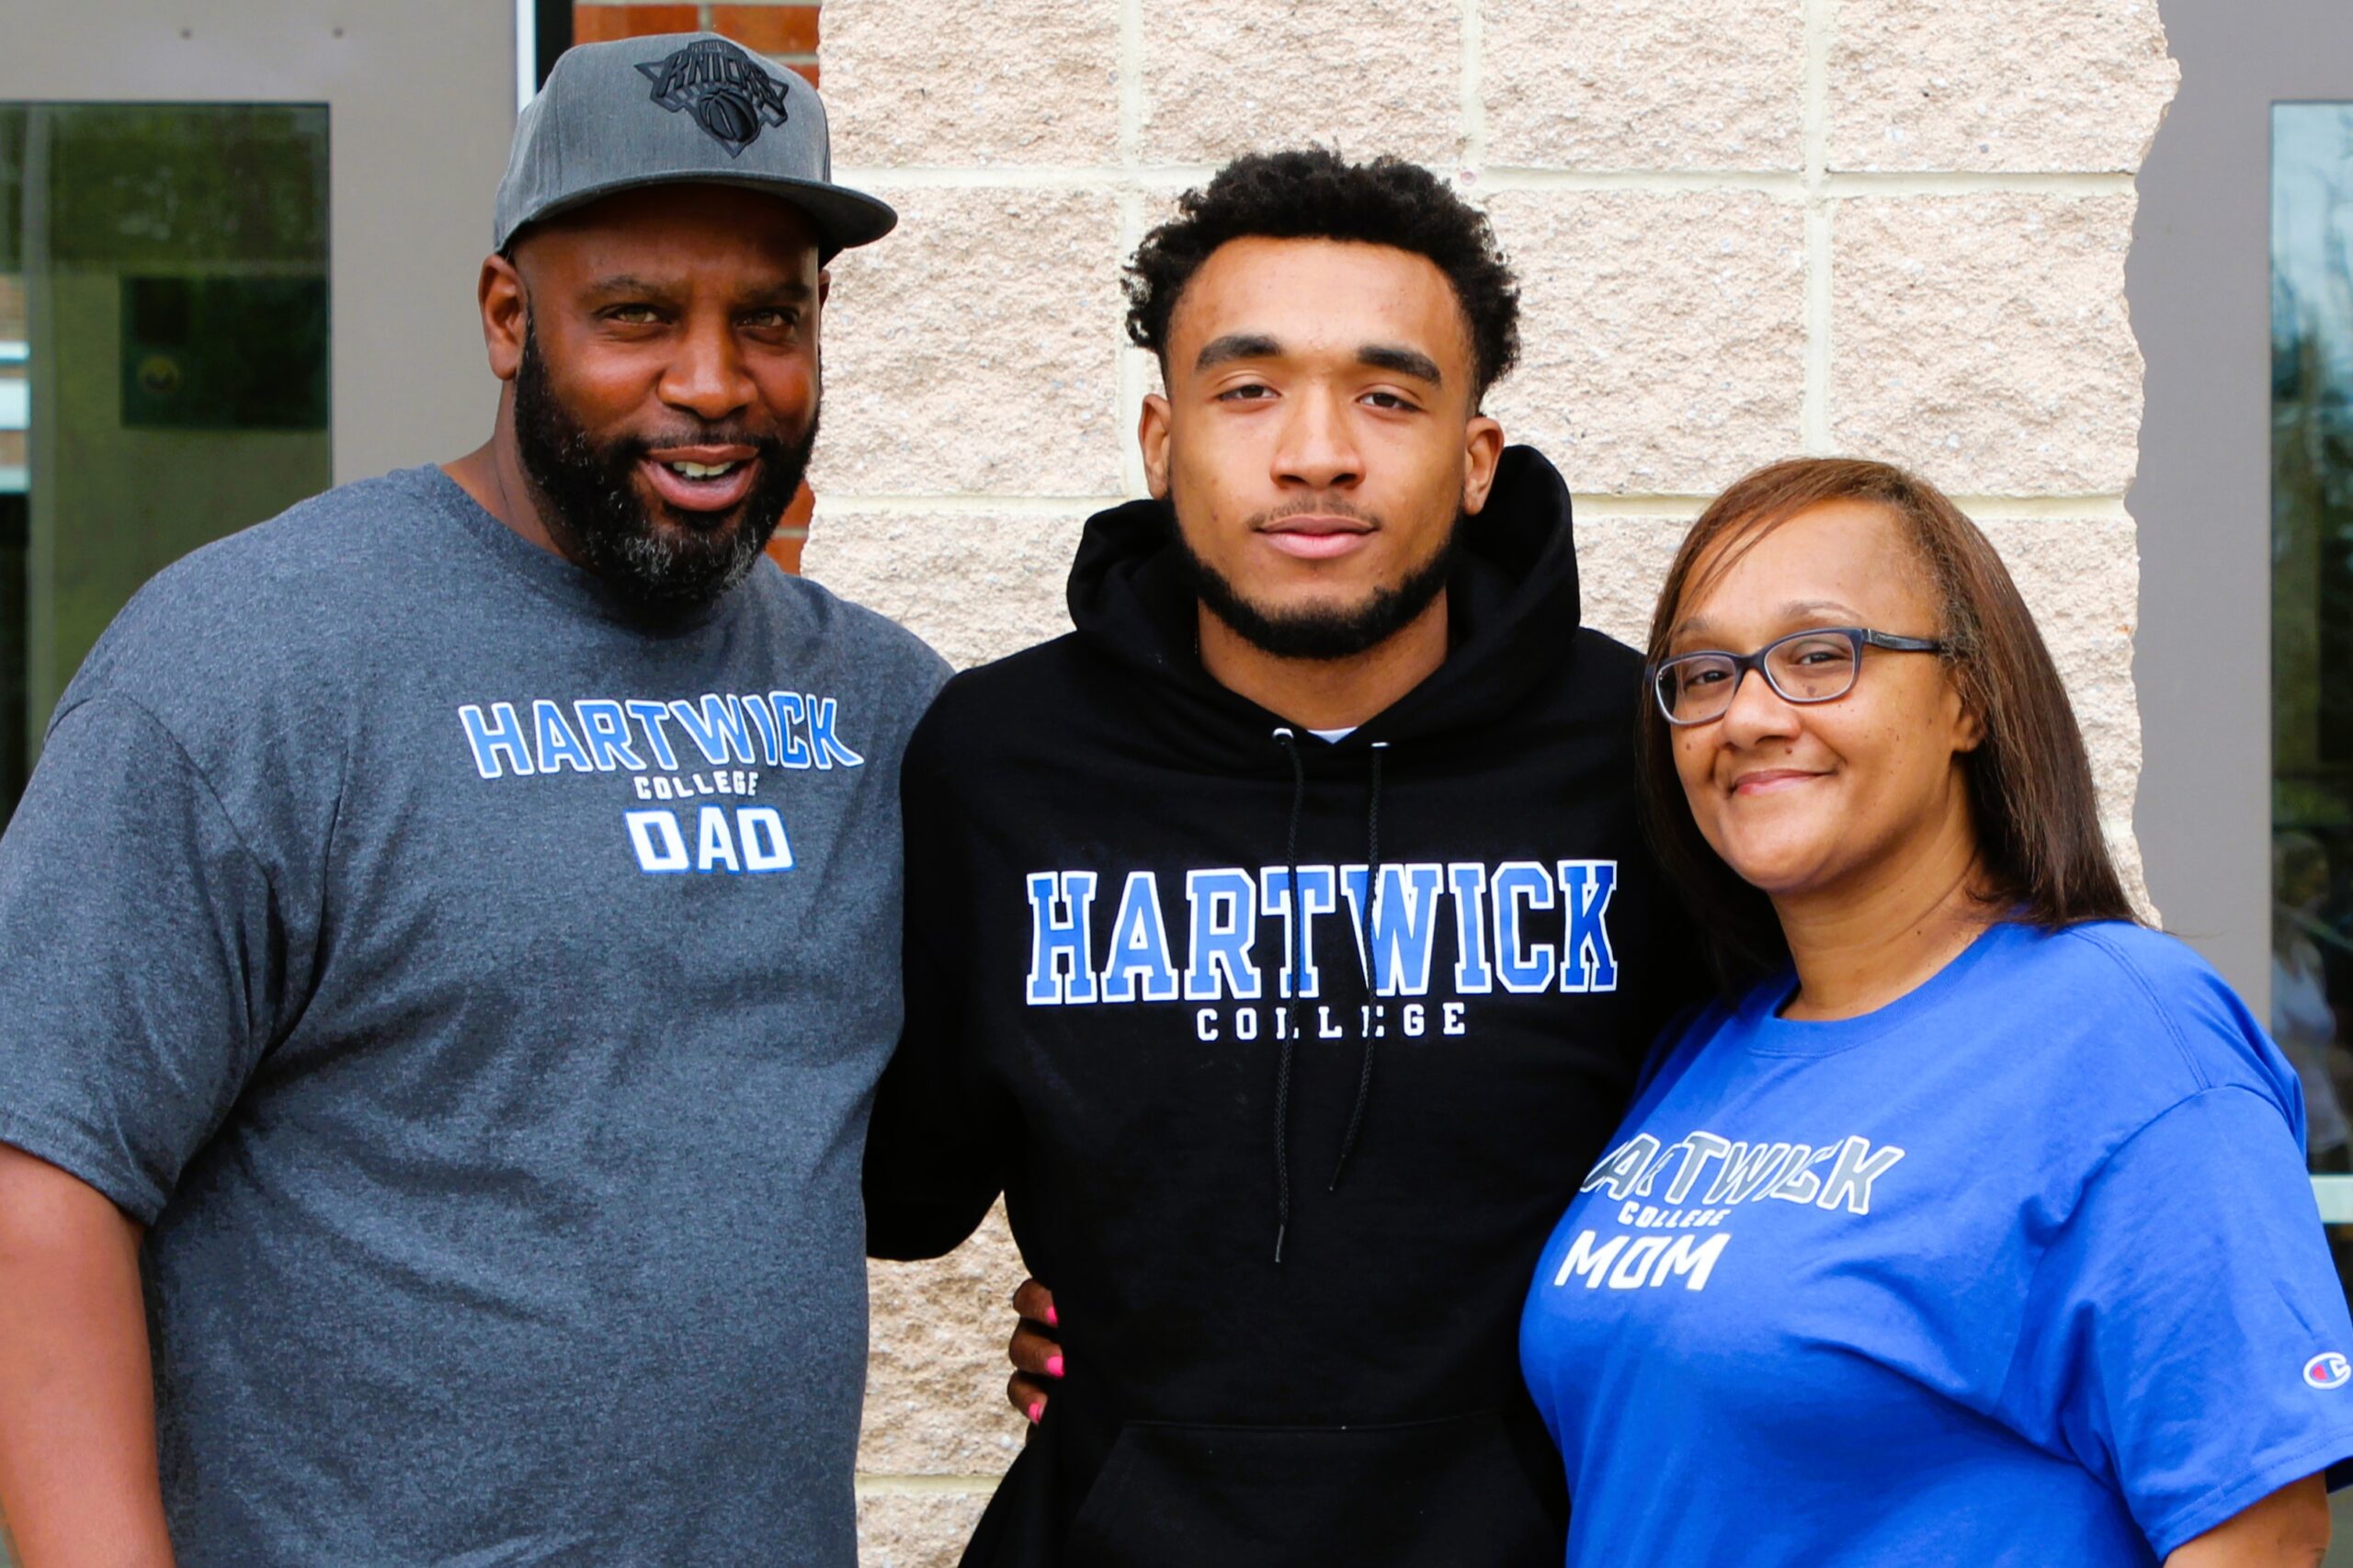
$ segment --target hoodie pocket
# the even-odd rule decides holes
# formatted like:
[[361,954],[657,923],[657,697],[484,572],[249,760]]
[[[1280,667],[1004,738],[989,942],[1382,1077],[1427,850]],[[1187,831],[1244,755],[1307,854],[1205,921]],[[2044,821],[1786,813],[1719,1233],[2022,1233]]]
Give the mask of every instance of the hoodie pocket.
[[1071,1526],[1066,1561],[1094,1568],[1188,1568],[1345,1563],[1392,1568],[1556,1568],[1564,1552],[1564,1524],[1551,1516],[1534,1476],[1558,1473],[1556,1454],[1519,1454],[1497,1413],[1481,1412],[1420,1423],[1336,1427],[1286,1427],[1131,1423],[1122,1428]]

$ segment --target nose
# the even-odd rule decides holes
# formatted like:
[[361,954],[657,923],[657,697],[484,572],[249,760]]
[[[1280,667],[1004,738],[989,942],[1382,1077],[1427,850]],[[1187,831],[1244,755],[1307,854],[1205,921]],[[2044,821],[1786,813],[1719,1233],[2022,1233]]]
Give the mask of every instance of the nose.
[[1276,482],[1320,490],[1350,487],[1362,478],[1362,461],[1337,394],[1319,389],[1306,389],[1290,399],[1274,458]]
[[746,410],[757,392],[732,332],[722,320],[698,321],[678,341],[678,351],[665,369],[657,392],[669,406],[692,414],[706,423],[717,424]]
[[1746,747],[1769,740],[1788,738],[1801,723],[1796,708],[1776,691],[1759,669],[1744,670],[1730,704],[1720,722],[1723,739],[1732,745]]

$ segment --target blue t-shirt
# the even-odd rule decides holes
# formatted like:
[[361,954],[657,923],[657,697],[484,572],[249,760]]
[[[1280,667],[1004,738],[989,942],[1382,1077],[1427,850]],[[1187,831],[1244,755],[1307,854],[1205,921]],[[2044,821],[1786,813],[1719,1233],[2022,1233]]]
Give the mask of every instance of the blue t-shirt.
[[2055,934],[1996,925],[1932,980],[1876,1013],[1830,1023],[1777,1018],[1788,978],[1704,1013],[1662,1044],[1656,1073],[1547,1245],[1522,1318],[1525,1378],[1564,1458],[1573,1501],[1570,1564],[2148,1564],[2284,1485],[2353,1454],[2353,1335],[2301,1160],[2302,1109],[2296,1076],[2222,979],[2179,942],[2128,926],[2098,923]]

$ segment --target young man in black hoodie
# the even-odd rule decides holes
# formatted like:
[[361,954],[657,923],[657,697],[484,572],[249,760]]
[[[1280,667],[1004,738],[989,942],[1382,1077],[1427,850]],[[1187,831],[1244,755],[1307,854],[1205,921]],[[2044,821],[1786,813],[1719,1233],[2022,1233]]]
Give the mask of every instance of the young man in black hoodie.
[[1026,1264],[1053,1290],[1067,1372],[967,1551],[967,1565],[1549,1564],[1561,1560],[1566,1508],[1560,1467],[1518,1377],[1516,1324],[1537,1252],[1617,1121],[1647,1041],[1699,977],[1636,825],[1632,744],[1639,657],[1581,626],[1567,491],[1554,470],[1479,412],[1483,393],[1517,355],[1517,290],[1483,219],[1425,170],[1313,151],[1250,156],[1231,165],[1143,243],[1130,270],[1131,335],[1159,357],[1166,393],[1146,398],[1139,430],[1153,495],[1090,520],[1069,582],[1074,633],[953,679],[915,733],[905,760],[907,1028],[879,1098],[866,1165],[871,1253],[934,1257],[963,1241],[1002,1190]]

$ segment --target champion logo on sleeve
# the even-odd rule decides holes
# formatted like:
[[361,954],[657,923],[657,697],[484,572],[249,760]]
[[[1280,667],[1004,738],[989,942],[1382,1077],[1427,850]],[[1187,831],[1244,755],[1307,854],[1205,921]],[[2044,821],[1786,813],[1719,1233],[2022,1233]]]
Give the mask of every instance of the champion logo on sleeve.
[[2327,1352],[2314,1357],[2304,1365],[2302,1374],[2304,1381],[2314,1389],[2325,1391],[2337,1389],[2353,1381],[2353,1361],[2342,1353]]

